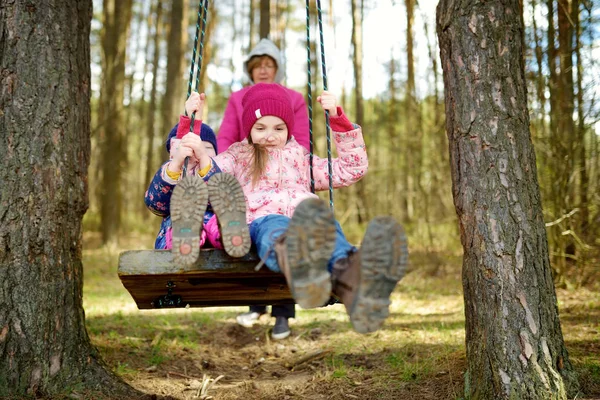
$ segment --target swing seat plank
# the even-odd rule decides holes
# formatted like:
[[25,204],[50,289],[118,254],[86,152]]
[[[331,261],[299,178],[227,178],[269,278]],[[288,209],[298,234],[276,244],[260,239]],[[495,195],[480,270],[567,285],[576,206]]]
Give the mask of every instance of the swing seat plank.
[[254,270],[260,260],[256,254],[252,253],[242,258],[231,258],[223,250],[201,249],[199,260],[191,266],[184,266],[174,263],[171,250],[132,250],[121,253],[119,259],[118,274],[124,286],[129,292],[140,309],[151,309],[169,307],[187,307],[236,306],[266,304],[281,304],[294,302],[283,274],[273,272],[264,267],[258,271]]

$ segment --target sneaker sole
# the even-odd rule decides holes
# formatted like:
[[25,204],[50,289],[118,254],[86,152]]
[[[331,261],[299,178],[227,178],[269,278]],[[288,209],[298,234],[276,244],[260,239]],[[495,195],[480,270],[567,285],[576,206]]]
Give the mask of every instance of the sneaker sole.
[[175,263],[188,266],[193,264],[197,261],[199,254],[200,234],[203,224],[203,219],[208,199],[208,191],[204,182],[201,178],[192,175],[184,177],[175,187],[171,198],[171,211],[173,242],[172,251]]
[[361,278],[359,289],[351,308],[350,318],[355,330],[360,333],[366,333],[373,332],[379,329],[389,314],[390,296],[399,280],[404,277],[408,264],[408,252],[407,239],[403,227],[390,217],[379,217],[372,220],[368,226],[360,251],[361,263]]
[[327,266],[335,247],[336,233],[334,216],[326,204],[321,199],[308,199],[300,203],[295,210],[286,233],[286,246],[292,284],[290,289],[297,304],[306,309],[321,307],[329,300],[331,292],[331,281],[330,274],[327,270]]
[[212,176],[208,182],[208,191],[211,204],[217,217],[221,234],[223,246],[226,253],[232,257],[239,258],[245,256],[250,251],[251,243],[249,229],[246,220],[246,203],[243,191],[238,181],[234,176],[224,173],[219,173]]
[[258,318],[248,322],[243,319],[243,317],[237,316],[236,315],[236,320],[237,324],[244,327],[249,328],[253,327],[255,324],[259,322],[260,316],[262,316],[264,314],[260,314]]
[[276,333],[271,333],[271,335],[272,339],[277,340],[281,340],[286,338],[291,335],[291,330],[290,330],[283,332],[275,334]]

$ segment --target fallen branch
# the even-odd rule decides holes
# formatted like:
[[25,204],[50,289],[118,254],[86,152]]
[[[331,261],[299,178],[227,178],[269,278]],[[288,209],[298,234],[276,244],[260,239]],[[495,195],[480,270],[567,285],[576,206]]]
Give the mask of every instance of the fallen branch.
[[333,351],[329,349],[323,350],[324,349],[320,349],[316,351],[305,355],[294,362],[290,365],[288,365],[288,369],[292,371],[298,366],[307,362],[312,361],[323,358],[324,357],[328,354],[332,352]]
[[200,380],[200,382],[203,378],[192,376],[176,372],[167,371],[167,376],[172,375],[188,379],[193,379]]

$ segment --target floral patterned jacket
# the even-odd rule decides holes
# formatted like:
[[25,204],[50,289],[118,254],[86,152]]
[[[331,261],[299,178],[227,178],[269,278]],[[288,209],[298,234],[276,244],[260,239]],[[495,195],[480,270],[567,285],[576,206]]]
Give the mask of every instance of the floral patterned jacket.
[[[252,162],[253,148],[246,140],[236,143],[212,159],[212,167],[204,179],[208,180],[215,172],[224,172],[234,175],[241,184],[247,203],[247,222],[250,223],[260,217],[272,214],[278,214],[291,217],[297,205],[304,199],[318,197],[310,191],[310,153],[292,137],[283,149],[269,149],[269,158],[265,171],[256,187],[253,187],[249,171]],[[330,117],[330,124],[339,157],[332,159],[333,183],[334,188],[349,186],[362,178],[368,170],[368,160],[361,128],[351,123],[344,114],[342,108],[338,107],[337,117]],[[315,190],[327,190],[329,186],[328,162],[326,158],[313,156],[313,175],[315,183]],[[189,129],[189,117],[181,116],[178,129]],[[164,166],[162,176],[167,178]]]
[[[164,171],[168,162],[167,160],[159,169],[154,176],[145,194],[144,200],[148,209],[156,215],[163,218],[155,243],[155,249],[164,249],[166,246],[166,239],[165,237],[167,229],[171,227],[170,206],[171,196],[176,183],[166,175]],[[214,214],[212,208],[209,203],[203,219],[205,225]],[[168,180],[165,180],[165,175]]]

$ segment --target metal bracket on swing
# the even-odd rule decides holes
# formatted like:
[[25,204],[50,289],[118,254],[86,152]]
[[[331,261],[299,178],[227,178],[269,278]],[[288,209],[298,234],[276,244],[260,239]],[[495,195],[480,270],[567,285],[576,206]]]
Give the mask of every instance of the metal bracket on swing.
[[172,281],[168,281],[166,286],[167,288],[167,294],[162,296],[157,297],[151,304],[155,308],[180,307],[182,307],[183,302],[180,295],[173,295],[173,290],[176,286]]

